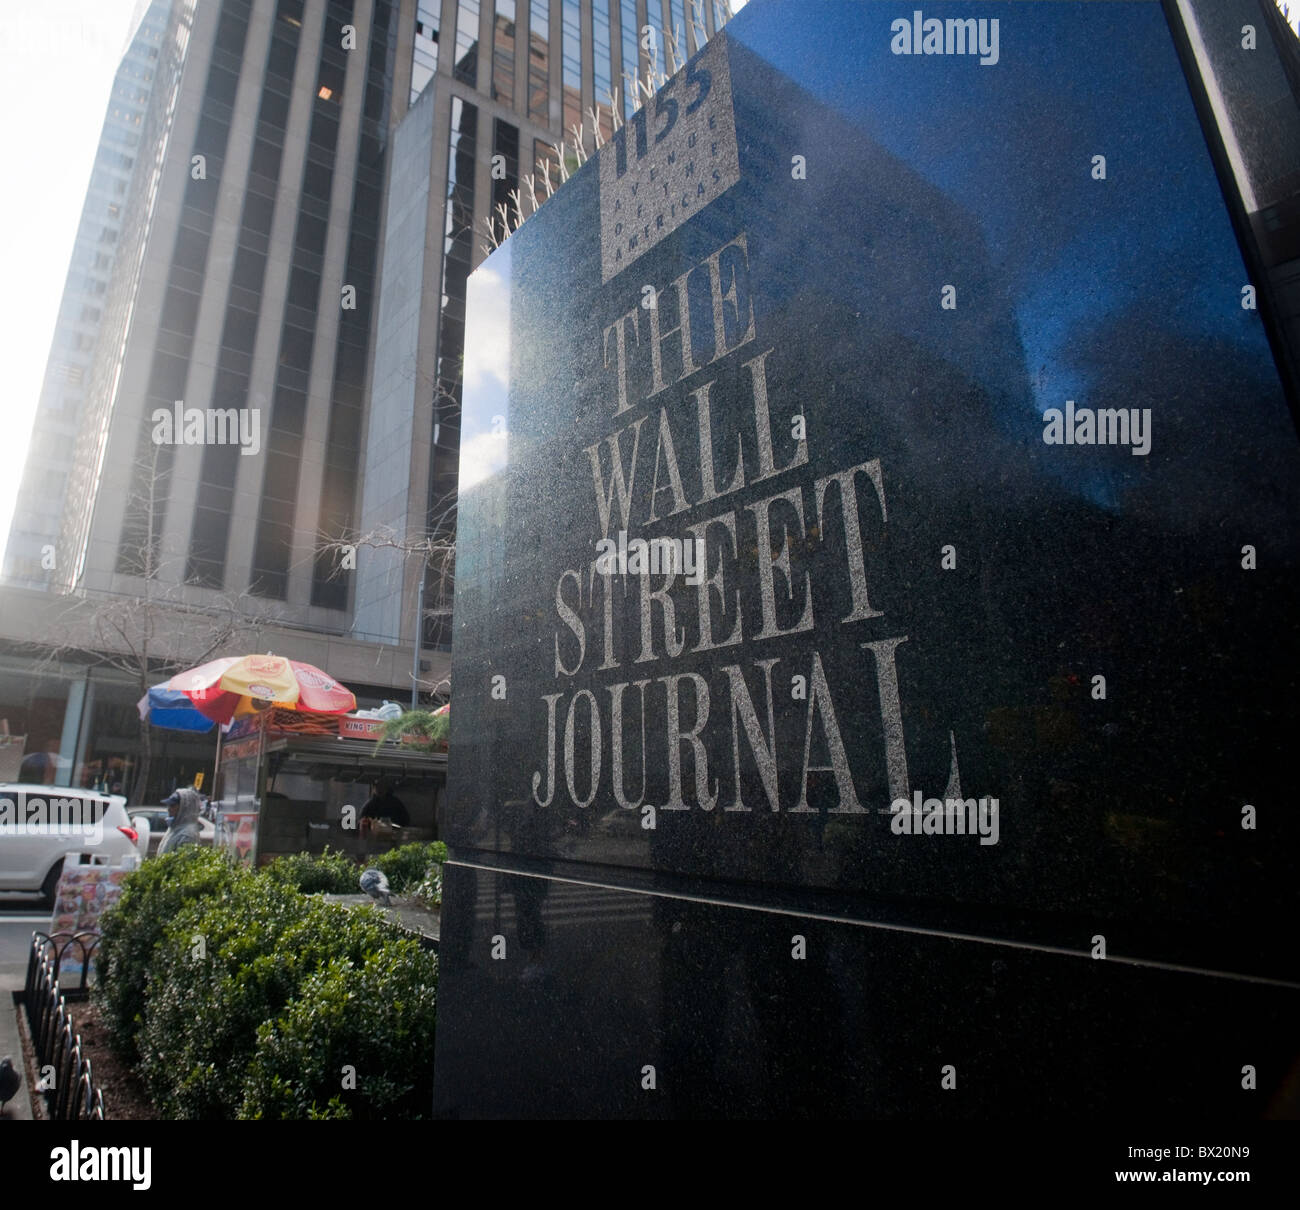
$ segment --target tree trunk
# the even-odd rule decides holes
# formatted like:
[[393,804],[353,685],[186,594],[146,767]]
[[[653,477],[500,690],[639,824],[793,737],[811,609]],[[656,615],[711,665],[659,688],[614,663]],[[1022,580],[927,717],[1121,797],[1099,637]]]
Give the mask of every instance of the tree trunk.
[[141,721],[140,742],[140,761],[130,797],[130,806],[141,806],[144,802],[151,770],[152,758],[152,739],[150,722],[146,719]]

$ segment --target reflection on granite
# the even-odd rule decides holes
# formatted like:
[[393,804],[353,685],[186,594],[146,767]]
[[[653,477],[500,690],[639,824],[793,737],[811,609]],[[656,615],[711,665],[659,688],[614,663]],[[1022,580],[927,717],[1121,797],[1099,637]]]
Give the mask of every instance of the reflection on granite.
[[[1106,1107],[1137,1070],[1149,1105],[1216,1106],[1244,1060],[1213,1014],[1249,1012],[1259,1023],[1260,1114],[1297,1053],[1273,1028],[1295,1011],[1295,839],[1288,743],[1296,684],[1298,446],[1258,317],[1238,305],[1246,274],[1159,6],[1031,5],[1003,21],[998,63],[892,55],[885,8],[756,1],[665,88],[666,101],[626,128],[476,272],[469,285],[468,342],[496,351],[467,374],[463,413],[443,969],[436,1099],[446,1114],[672,1114],[840,1111],[883,1115]],[[979,1088],[940,1103],[938,1070],[948,1056]],[[642,1064],[656,1067],[659,1097],[639,1097]],[[1173,972],[1149,964],[1228,972],[1265,983]]]

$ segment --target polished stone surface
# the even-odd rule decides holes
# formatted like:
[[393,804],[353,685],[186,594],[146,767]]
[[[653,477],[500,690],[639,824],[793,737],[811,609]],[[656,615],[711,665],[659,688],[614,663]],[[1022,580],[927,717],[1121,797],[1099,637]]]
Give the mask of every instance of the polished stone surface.
[[[1001,16],[996,57],[893,54],[890,6],[755,1],[474,275],[469,286],[459,523],[437,1107],[445,1115],[945,1114],[1181,1106],[1255,1116],[1276,1104],[1297,1051],[1283,1024],[1297,1009],[1294,777],[1300,456],[1258,314],[1240,306],[1247,275],[1159,5],[945,6],[944,15]],[[603,537],[632,558],[635,539],[673,539],[684,558],[704,549],[703,577],[598,564]],[[1256,1098],[1228,1102],[1246,1063],[1259,1071]],[[1249,1015],[1255,1050],[1225,1023]]]

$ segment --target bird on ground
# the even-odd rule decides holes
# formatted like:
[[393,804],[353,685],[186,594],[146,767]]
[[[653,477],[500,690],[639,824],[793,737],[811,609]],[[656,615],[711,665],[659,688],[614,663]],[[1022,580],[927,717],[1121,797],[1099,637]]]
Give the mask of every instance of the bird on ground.
[[383,902],[385,906],[391,906],[391,891],[387,880],[382,871],[374,868],[367,868],[360,876],[360,886],[371,898]]
[[21,1085],[22,1079],[20,1073],[15,1069],[11,1056],[6,1056],[0,1062],[0,1112],[2,1112],[6,1103],[15,1095]]

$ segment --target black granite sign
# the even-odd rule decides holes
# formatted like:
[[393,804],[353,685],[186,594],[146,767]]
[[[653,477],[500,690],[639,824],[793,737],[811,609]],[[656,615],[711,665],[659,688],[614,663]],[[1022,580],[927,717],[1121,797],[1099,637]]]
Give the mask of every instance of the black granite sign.
[[[470,279],[462,442],[437,1109],[450,1115],[945,1114],[1182,1105],[1259,1116],[1281,1093],[1296,1046],[1282,1024],[1297,1006],[1290,726],[1295,714],[1300,461],[1293,427],[1257,313],[1241,306],[1246,273],[1160,8],[1030,5],[974,30],[892,29],[889,6],[754,3],[670,82]],[[1230,1020],[1252,1018],[1250,1047]]]

